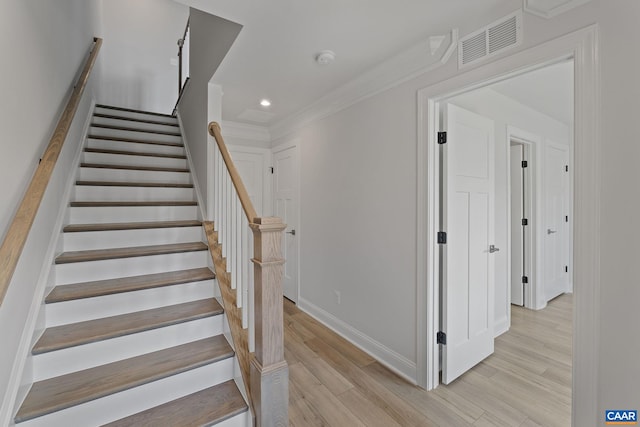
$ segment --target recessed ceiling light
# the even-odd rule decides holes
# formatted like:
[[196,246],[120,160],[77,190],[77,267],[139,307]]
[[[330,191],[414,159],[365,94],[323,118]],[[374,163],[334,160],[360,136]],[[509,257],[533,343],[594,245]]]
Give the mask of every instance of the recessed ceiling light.
[[260,105],[264,107],[268,107],[271,106],[271,101],[268,99],[263,99],[260,101]]

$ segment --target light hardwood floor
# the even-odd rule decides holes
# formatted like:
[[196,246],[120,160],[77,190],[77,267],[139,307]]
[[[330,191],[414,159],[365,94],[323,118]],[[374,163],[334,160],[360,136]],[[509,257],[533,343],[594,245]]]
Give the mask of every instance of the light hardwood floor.
[[452,383],[427,392],[408,383],[394,374],[370,357],[301,311],[290,301],[285,300],[285,357],[289,364],[290,374],[290,396],[289,417],[291,426],[378,426],[382,427],[401,426],[482,426],[563,427],[571,425],[571,365],[572,295],[563,295],[550,302],[547,308],[541,311],[532,311],[513,306],[511,330],[496,339],[494,354]]

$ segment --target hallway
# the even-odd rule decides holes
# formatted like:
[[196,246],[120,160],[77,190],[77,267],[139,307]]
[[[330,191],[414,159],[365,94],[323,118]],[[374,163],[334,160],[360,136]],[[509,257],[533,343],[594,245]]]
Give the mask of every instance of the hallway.
[[511,330],[496,339],[494,354],[448,386],[441,386],[430,393],[411,385],[388,370],[376,361],[301,311],[291,301],[285,300],[284,310],[285,336],[285,355],[290,371],[290,401],[289,414],[291,426],[448,426],[485,426],[562,427],[571,425],[571,377],[572,295],[563,295],[551,301],[545,310],[534,311],[512,306]]

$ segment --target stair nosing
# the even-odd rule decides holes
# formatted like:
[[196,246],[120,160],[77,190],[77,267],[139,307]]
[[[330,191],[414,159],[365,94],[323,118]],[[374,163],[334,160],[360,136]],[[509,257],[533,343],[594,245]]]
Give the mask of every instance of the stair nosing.
[[100,113],[94,113],[93,117],[101,118],[102,119],[117,120],[130,121],[148,124],[157,125],[177,127],[179,128],[179,124],[177,123],[164,122],[152,120],[147,120],[130,117],[126,117],[106,114]]
[[83,150],[87,153],[107,154],[116,155],[141,156],[146,157],[169,158],[176,159],[185,160],[187,159],[186,155],[181,155],[161,153],[137,152],[132,151],[120,150],[103,149],[93,148],[88,147]]
[[98,163],[88,163],[84,162],[80,164],[80,168],[107,169],[124,170],[145,171],[158,172],[181,173],[190,173],[190,169],[186,168],[156,167],[155,166],[131,165],[104,164]]
[[[72,407],[165,378],[215,363],[234,356],[234,352],[222,334],[217,336],[203,339],[134,357],[40,381],[33,384],[14,419],[16,423],[22,422]],[[167,358],[179,354],[184,354],[197,348],[198,358],[194,357],[164,371],[150,371],[152,367],[158,369],[157,363],[149,363],[155,358]],[[78,382],[86,389],[80,394],[63,402],[51,402],[51,395],[58,397],[66,393],[71,394],[68,384],[63,392],[59,383],[64,380],[72,382],[77,378],[81,379],[84,375],[91,377],[80,381],[76,380],[74,389],[77,394]],[[131,366],[145,367],[150,370],[142,376],[139,372],[137,378],[131,378]],[[107,377],[113,383],[108,387],[96,390],[95,382],[106,381]],[[213,350],[209,348],[208,353],[198,347],[206,345],[220,347],[215,350],[215,354],[208,354]],[[29,400],[47,397],[48,402],[37,405]],[[126,375],[130,381],[125,381],[121,375],[111,375],[109,370]],[[31,404],[32,408],[23,409],[26,403]],[[35,392],[44,395],[32,397]],[[53,387],[54,391],[41,390]],[[163,363],[171,363],[164,359]],[[116,384],[114,379],[119,379]]]
[[141,140],[133,138],[126,138],[122,137],[110,136],[94,135],[90,134],[86,137],[89,139],[112,141],[125,142],[139,144],[160,145],[162,146],[177,147],[183,148],[185,144],[178,142],[150,141],[151,140]]
[[[116,338],[161,328],[219,315],[223,313],[223,309],[214,297],[199,300],[144,310],[118,315],[47,328],[33,347],[32,352],[33,356]],[[88,335],[66,340],[42,344],[42,340],[47,340],[51,334],[55,334],[61,331],[68,331],[68,335],[72,333],[72,328],[81,328],[93,331],[102,329],[101,334]],[[169,310],[179,310],[187,311],[187,309],[200,311],[189,314],[185,312],[176,315]],[[115,323],[119,329],[110,329],[104,326],[103,323]],[[168,312],[172,315],[162,319],[162,315]],[[136,317],[150,316],[150,319],[143,320]],[[200,306],[209,304],[213,307],[205,307],[206,311]],[[128,327],[121,324],[123,320],[127,323]]]
[[118,181],[100,181],[78,180],[74,185],[81,186],[91,186],[114,187],[139,187],[162,188],[194,188],[194,185],[189,183],[176,183],[154,182],[140,182]]
[[70,203],[70,207],[139,207],[162,206],[197,206],[197,201],[74,201]]
[[81,282],[57,286],[52,289],[45,299],[45,304],[51,304],[97,297],[164,287],[211,280],[215,279],[215,273],[207,267],[202,267],[192,269],[117,278],[86,282]]
[[202,242],[191,242],[189,243],[159,245],[153,245],[134,247],[115,248],[83,251],[74,251],[64,252],[55,258],[55,265],[83,262],[101,261],[115,259],[130,258],[171,254],[180,253],[205,251],[209,248]]
[[179,228],[198,227],[202,226],[202,221],[196,220],[177,220],[175,221],[159,221],[137,222],[107,223],[79,224],[69,224],[63,228],[63,232],[68,233],[107,231],[133,230],[164,228]]
[[126,132],[131,132],[146,133],[150,134],[167,136],[182,137],[181,133],[171,132],[167,131],[155,130],[142,129],[133,127],[127,127],[108,125],[103,124],[91,123],[90,127],[95,128],[111,130]]
[[166,117],[175,119],[176,117],[172,115],[168,114],[148,111],[133,109],[129,108],[112,106],[103,104],[96,104],[96,108],[112,109],[118,111],[124,111],[128,112],[145,114]]

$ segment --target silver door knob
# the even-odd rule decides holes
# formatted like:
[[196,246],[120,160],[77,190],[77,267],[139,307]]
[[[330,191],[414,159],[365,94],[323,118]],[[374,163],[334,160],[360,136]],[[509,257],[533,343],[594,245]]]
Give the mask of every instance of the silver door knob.
[[490,245],[489,248],[489,253],[494,253],[499,251],[500,249],[496,247],[494,246],[496,245]]
[[547,233],[548,235],[553,234],[557,232],[556,230],[547,229]]
[[292,230],[285,233],[289,234],[294,235],[295,237],[296,233],[295,229],[292,229]]

